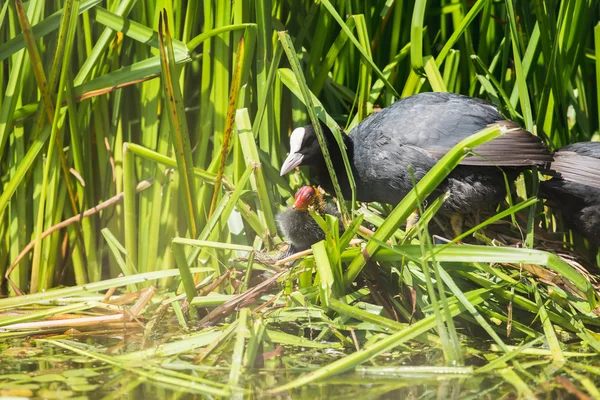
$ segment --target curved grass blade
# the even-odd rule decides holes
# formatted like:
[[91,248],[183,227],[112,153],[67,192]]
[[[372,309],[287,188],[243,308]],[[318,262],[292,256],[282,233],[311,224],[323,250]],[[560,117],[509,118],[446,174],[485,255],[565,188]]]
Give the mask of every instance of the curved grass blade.
[[476,55],[472,55],[471,58],[475,63],[481,69],[485,76],[493,85],[495,89],[502,99],[503,105],[508,111],[512,119],[520,118],[520,115],[516,111],[512,105],[511,101],[508,97],[504,89],[500,83],[483,63],[481,59]]
[[427,0],[415,0],[412,17],[410,34],[411,50],[411,65],[413,70],[420,72],[422,72],[424,68],[423,45],[423,41],[424,23]]
[[469,25],[470,25],[477,15],[483,8],[489,0],[478,0],[471,8],[465,17],[461,20],[459,24],[454,30],[451,36],[446,42],[436,58],[436,63],[439,68],[441,65],[452,48],[458,40],[464,33]]
[[[101,7],[96,7],[93,9],[95,16],[95,22],[105,26],[116,32],[121,32],[126,36],[157,49],[160,49],[158,33],[152,29],[136,21],[126,18],[121,15],[112,12]],[[174,52],[188,55],[188,48],[185,43],[171,38]]]
[[[328,75],[344,46],[348,40],[347,34],[343,31],[338,34],[338,35],[333,43],[330,47],[326,55],[320,64],[318,73],[311,83],[310,88],[313,93],[317,96],[320,94]],[[355,18],[351,17],[346,21],[346,25],[351,33],[356,25]],[[382,88],[385,84],[382,81]],[[385,69],[383,73],[385,74]],[[389,77],[388,73],[387,77]]]
[[443,79],[434,59],[430,55],[423,58],[425,59],[424,71],[430,84],[432,88],[435,92],[448,92]]
[[[296,62],[291,64],[297,68],[293,72],[288,69],[279,69],[280,79],[306,106],[317,135],[318,140],[326,162],[327,168],[334,186],[336,197],[343,199],[340,186],[333,168],[327,147],[318,120],[317,115],[321,115],[321,119],[325,121],[334,134],[342,155],[352,193],[352,201],[354,204],[355,194],[355,185],[351,167],[342,137],[336,122],[325,111],[318,99],[309,91],[303,76],[301,73],[297,58],[293,52],[289,38],[285,39],[281,39],[285,34],[280,33],[280,40],[286,40],[287,45],[284,45],[284,50],[287,48],[288,57],[293,57]],[[347,218],[348,213],[344,201],[339,202],[343,218]]]
[[[96,41],[92,50],[85,59],[84,63],[73,80],[73,86],[76,87],[82,84],[88,77],[93,69],[98,63],[114,34],[113,30],[109,28],[105,28]],[[118,15],[124,16],[128,15],[135,3],[135,0],[124,0],[117,3],[115,14]]]
[[[463,140],[455,146],[419,181],[416,186],[395,208],[390,214],[386,220],[375,233],[374,238],[381,242],[385,242],[393,233],[406,219],[414,210],[417,204],[417,192],[423,198],[427,197],[460,162],[467,153],[466,149],[471,149],[492,139],[499,136],[503,133],[502,128],[495,124],[494,126],[484,129]],[[371,257],[377,252],[379,245],[371,240],[367,245],[363,252],[354,259],[348,268],[345,275],[345,283],[347,285],[354,281],[366,263],[366,257]]]
[[509,352],[499,357],[485,365],[475,370],[475,373],[483,373],[491,371],[497,368],[502,368],[506,366],[506,362],[514,358],[518,355],[524,352],[535,345],[541,343],[545,337],[540,336],[521,346],[516,347],[512,348],[508,348]]
[[27,173],[29,171],[50,135],[51,130],[49,126],[45,126],[30,146],[26,154],[16,170],[10,181],[4,186],[2,194],[0,196],[0,215],[2,215],[8,203]]
[[212,29],[208,31],[202,33],[193,38],[187,43],[187,47],[189,51],[193,51],[197,47],[205,41],[215,36],[219,35],[223,33],[230,32],[238,30],[244,30],[251,27],[256,27],[256,23],[241,23],[239,24],[228,25]]
[[[3,310],[59,299],[64,297],[90,294],[95,292],[142,282],[150,281],[179,275],[179,271],[176,269],[156,271],[129,276],[110,279],[88,284],[51,290],[34,294],[0,299],[0,310]],[[194,268],[190,269],[191,273],[206,272],[211,272],[213,269],[202,267],[204,268]]]
[[560,346],[560,342],[556,335],[555,331],[539,291],[535,282],[533,282],[534,294],[536,304],[539,310],[539,315],[543,328],[545,337],[552,354],[552,360],[553,358],[552,367],[554,369],[558,369],[564,365],[566,361],[565,357]]
[[[137,274],[136,268],[133,262],[129,256],[126,249],[119,243],[117,239],[108,228],[103,228],[101,232],[108,244],[110,249],[118,263],[124,276],[132,276]],[[130,284],[128,290],[133,293],[139,290],[136,284]],[[125,261],[121,255],[120,254],[125,254]]]
[[200,394],[227,397],[229,396],[229,391],[218,387],[207,385],[208,381],[204,383],[195,382],[190,379],[182,379],[171,376],[163,369],[154,367],[147,367],[152,370],[148,371],[143,367],[142,368],[129,366],[115,358],[110,356],[82,349],[72,346],[65,341],[37,339],[73,352],[82,356],[94,359],[113,366],[130,372],[150,380],[167,384],[177,387],[185,387],[191,391]]
[[[64,13],[64,9],[61,9],[31,27],[31,30],[34,40],[37,40],[56,30],[60,25],[61,18]],[[24,34],[20,33],[20,34],[0,45],[0,61],[4,60],[26,47],[25,46]],[[96,5],[102,2],[102,0],[89,0],[79,5],[77,13],[80,14],[92,8]],[[9,1],[4,4],[8,5]]]
[[361,46],[359,42],[354,36],[337,11],[333,6],[329,0],[320,0],[323,5],[334,18],[341,28],[346,34],[350,40],[359,51],[364,61],[368,63],[373,70],[395,96],[400,97],[396,90],[389,82],[381,71],[375,64],[369,56],[368,52]]
[[[392,349],[407,341],[419,336],[436,327],[436,317],[432,315],[414,323],[410,327],[397,332],[368,347],[333,362],[328,365],[317,370],[309,373],[284,385],[280,386],[269,391],[271,393],[278,393],[316,382],[324,378],[338,374],[351,369],[372,358],[384,352]],[[489,293],[486,289],[478,289],[464,294],[468,300],[472,305],[476,305],[484,301]],[[461,313],[465,310],[461,305],[455,304],[450,305],[450,312],[453,317]]]
[[240,86],[242,69],[244,61],[244,37],[242,36],[238,44],[237,51],[237,57],[234,69],[230,92],[225,128],[220,156],[220,161],[209,211],[208,218],[212,216],[218,199],[226,162],[229,154],[231,141],[233,133],[233,129]]
[[[367,63],[361,62],[359,71],[359,86],[357,92],[358,97],[357,108],[357,118],[361,121],[372,113],[372,108],[369,107],[369,95],[371,87],[371,78],[372,74],[370,68]],[[371,52],[369,36],[364,15],[355,15],[357,35],[359,42],[365,51],[369,58],[373,57]]]
[[[593,299],[593,289],[589,281],[581,274],[554,254],[545,251],[519,248],[495,247],[480,245],[433,245],[431,251],[422,255],[420,245],[399,245],[392,250],[382,249],[370,258],[379,261],[401,261],[405,256],[417,260],[423,256],[426,260],[430,260],[430,256],[434,254],[436,261],[447,262],[477,262],[545,265],[574,284],[581,292],[588,296],[588,299]],[[363,252],[352,250],[348,250],[343,253],[342,258],[346,262],[360,256]],[[378,240],[377,246],[383,246],[384,242],[382,242],[374,236],[373,241]],[[399,250],[403,255],[394,253]]]
[[191,303],[191,302],[197,294],[194,279],[191,273],[188,265],[186,256],[184,251],[184,247],[177,244],[173,243],[171,247],[173,252],[175,261],[178,267],[180,273],[181,279],[186,295],[187,300]]
[[243,358],[244,358],[245,350],[247,351],[246,340],[249,339],[251,333],[248,327],[250,312],[250,308],[245,307],[240,310],[237,320],[238,324],[236,331],[236,339],[232,355],[230,373],[228,383],[232,388],[237,388],[239,384],[240,378],[244,369]]
[[515,69],[516,79],[519,89],[518,93],[522,112],[524,119],[526,129],[533,132],[534,124],[530,100],[528,88],[526,82],[526,76],[522,65],[518,39],[519,38],[516,23],[516,17],[513,6],[513,0],[506,0],[507,12],[507,16],[509,20],[510,35],[511,39]]
[[270,245],[269,238],[271,238],[276,234],[277,230],[272,203],[269,194],[269,190],[268,181],[265,176],[263,167],[264,163],[259,156],[258,149],[252,133],[253,127],[251,125],[248,110],[244,108],[237,111],[236,116],[236,124],[238,131],[238,135],[245,163],[254,166],[254,170],[250,180],[251,188],[257,193],[259,202],[258,215],[262,228],[264,232],[259,234],[268,248]]
[[159,33],[161,56],[161,66],[163,78],[163,88],[164,98],[169,100],[167,110],[171,127],[170,131],[172,142],[174,147],[180,176],[180,194],[184,200],[184,211],[192,237],[197,237],[196,204],[194,197],[197,193],[194,180],[192,177],[193,169],[190,140],[180,87],[177,78],[177,71],[175,66],[173,49],[168,25],[166,12],[163,11],[159,22]]

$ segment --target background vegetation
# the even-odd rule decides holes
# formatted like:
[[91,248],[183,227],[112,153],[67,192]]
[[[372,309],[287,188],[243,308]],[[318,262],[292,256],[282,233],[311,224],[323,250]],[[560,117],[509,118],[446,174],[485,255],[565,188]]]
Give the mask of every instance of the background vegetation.
[[[192,351],[222,338],[217,360],[226,353],[229,380],[219,385],[203,382],[199,392],[219,396],[244,386],[241,372],[254,366],[261,345],[288,344],[318,347],[366,348],[277,389],[288,390],[356,366],[418,336],[420,345],[442,350],[442,364],[472,364],[464,334],[493,342],[499,352],[478,356],[482,375],[492,370],[522,396],[535,396],[535,391],[566,390],[565,375],[576,389],[597,396],[598,367],[568,359],[570,346],[594,359],[599,351],[593,277],[582,266],[594,266],[595,250],[565,232],[561,225],[520,185],[521,198],[495,219],[512,215],[503,237],[480,231],[466,233],[491,246],[433,246],[427,241],[426,218],[408,238],[399,227],[417,203],[411,195],[395,210],[379,206],[351,210],[355,229],[363,218],[379,230],[367,248],[371,254],[389,238],[405,245],[377,252],[378,266],[357,280],[366,263],[359,251],[344,250],[334,233],[291,271],[274,268],[262,254],[278,247],[275,217],[305,180],[299,173],[281,179],[278,170],[287,153],[289,132],[318,116],[349,131],[369,114],[404,96],[426,91],[449,91],[484,98],[499,106],[503,113],[556,148],[572,142],[598,139],[600,115],[598,8],[596,0],[469,1],[465,0],[283,1],[191,1],[11,0],[0,4],[0,271],[11,279],[3,287],[12,296],[26,292],[40,294],[0,300],[0,311],[45,302],[46,306],[16,317],[0,316],[0,326],[39,320],[49,315],[94,309],[99,304],[75,302],[69,308],[43,308],[60,298],[126,285],[129,292],[147,289],[150,283],[174,296],[181,282],[192,309],[208,310],[240,294],[254,301],[253,310],[227,303],[229,318],[190,348],[185,335],[174,341],[169,357]],[[460,158],[458,150],[421,183],[420,194],[429,191]],[[152,304],[173,308],[183,331],[188,329],[177,300],[157,298]],[[261,271],[269,284],[259,294],[246,292]],[[532,350],[550,349],[539,362],[516,360]],[[82,348],[54,338],[52,344],[81,352]],[[94,359],[127,369],[125,360]],[[378,388],[384,393],[402,388],[388,382]],[[318,331],[311,342],[304,338],[305,328]],[[76,284],[75,288],[44,292],[49,288]],[[290,379],[264,383],[269,389]],[[32,334],[22,326],[16,336]],[[493,129],[478,138],[496,135]],[[579,258],[567,254],[575,247]],[[178,380],[164,385],[182,386]],[[288,369],[299,364],[286,361]]]

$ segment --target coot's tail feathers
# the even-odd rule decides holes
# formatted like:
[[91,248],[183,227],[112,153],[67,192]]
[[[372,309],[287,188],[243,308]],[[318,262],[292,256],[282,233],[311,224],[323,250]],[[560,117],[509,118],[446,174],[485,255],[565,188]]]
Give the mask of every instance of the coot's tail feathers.
[[[511,121],[504,120],[496,122],[502,127],[507,130],[504,134],[488,142],[473,149],[473,154],[468,155],[461,161],[460,165],[485,166],[516,167],[538,166],[543,167],[550,163],[553,159],[552,151],[536,136],[525,130],[515,123]],[[444,154],[435,154],[440,156]]]
[[557,176],[564,180],[586,185],[600,189],[600,159],[579,154],[572,151],[559,150],[555,153],[554,160],[550,166],[549,174]]

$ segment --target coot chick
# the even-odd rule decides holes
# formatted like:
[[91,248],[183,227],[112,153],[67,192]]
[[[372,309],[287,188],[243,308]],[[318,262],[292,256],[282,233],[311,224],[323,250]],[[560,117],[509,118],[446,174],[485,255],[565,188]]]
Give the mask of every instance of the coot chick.
[[[449,191],[450,196],[445,203],[442,210],[449,214],[465,214],[489,207],[502,201],[506,194],[503,171],[498,168],[502,166],[510,181],[514,180],[523,169],[535,165],[543,165],[552,160],[552,153],[538,138],[511,121],[505,120],[495,107],[486,101],[452,93],[421,93],[400,100],[367,118],[355,127],[349,135],[343,135],[356,185],[356,197],[358,201],[388,203],[394,205],[400,202],[413,187],[409,166],[413,168],[416,181],[420,180],[451,148],[462,140],[494,123],[498,123],[511,131],[474,149],[475,155],[468,155],[440,186],[434,196]],[[290,152],[281,169],[281,176],[301,165],[311,166],[317,181],[327,192],[333,193],[333,188],[313,126],[309,125],[294,130],[290,138]],[[352,196],[341,154],[332,132],[322,123],[324,134],[336,174],[341,186],[343,196],[348,199]]]
[[291,208],[281,213],[277,216],[278,225],[283,236],[291,243],[284,257],[310,248],[313,244],[325,239],[325,234],[314,219],[309,212],[309,207],[314,207],[314,210],[321,215],[329,214],[337,217],[339,221],[339,231],[341,235],[344,231],[344,227],[337,209],[334,205],[327,203],[319,190],[309,186],[303,186],[295,195],[295,203]]
[[540,189],[540,194],[545,200],[546,205],[559,211],[569,228],[584,236],[595,245],[600,246],[600,142],[580,142],[563,147],[555,153],[555,159],[550,168],[557,176],[547,181],[541,182]]

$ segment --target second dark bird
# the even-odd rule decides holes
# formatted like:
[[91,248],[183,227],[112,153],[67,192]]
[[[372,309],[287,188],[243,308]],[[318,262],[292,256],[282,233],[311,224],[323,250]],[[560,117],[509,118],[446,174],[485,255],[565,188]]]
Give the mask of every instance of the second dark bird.
[[559,149],[555,154],[555,161],[550,165],[551,173],[557,175],[549,180],[540,183],[540,195],[546,199],[545,204],[559,211],[569,228],[583,235],[596,245],[600,247],[600,142],[581,142],[568,145]]

